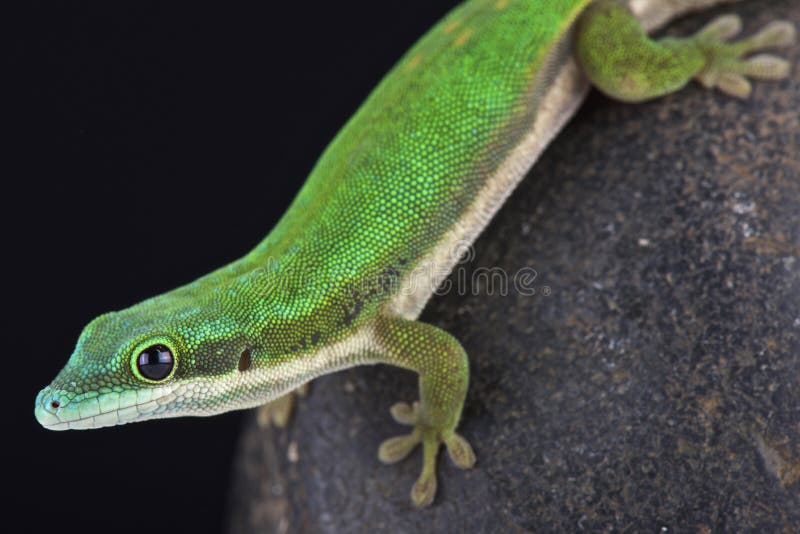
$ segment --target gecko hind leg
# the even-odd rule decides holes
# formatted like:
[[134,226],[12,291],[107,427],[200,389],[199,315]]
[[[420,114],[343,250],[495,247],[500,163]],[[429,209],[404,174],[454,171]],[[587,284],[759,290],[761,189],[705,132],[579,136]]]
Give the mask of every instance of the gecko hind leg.
[[309,384],[304,384],[297,389],[259,407],[257,414],[257,422],[260,427],[264,428],[273,425],[278,428],[283,428],[288,424],[298,397],[303,397],[308,393]]
[[707,88],[716,88],[732,96],[744,98],[751,93],[749,78],[766,79],[781,79],[789,75],[790,63],[782,57],[764,53],[747,57],[765,49],[789,46],[796,41],[796,28],[788,21],[774,21],[752,36],[738,41],[730,41],[741,31],[742,21],[737,15],[723,15],[713,20],[693,36],[686,38],[666,37],[655,41],[647,35],[629,9],[618,0],[599,0],[586,9],[576,24],[575,43],[576,57],[594,86],[617,100],[636,102],[646,100],[677,91],[694,78]]

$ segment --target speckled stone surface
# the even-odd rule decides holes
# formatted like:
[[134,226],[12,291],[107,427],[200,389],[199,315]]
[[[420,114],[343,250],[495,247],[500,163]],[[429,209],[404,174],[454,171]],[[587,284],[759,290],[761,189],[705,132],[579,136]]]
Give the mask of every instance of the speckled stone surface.
[[[595,95],[546,153],[477,243],[475,259],[464,267],[468,277],[477,267],[499,267],[512,274],[524,266],[537,270],[536,295],[451,294],[433,299],[421,318],[446,329],[461,340],[472,360],[472,378],[461,430],[477,450],[478,464],[469,472],[460,471],[441,455],[438,496],[432,509],[413,510],[408,494],[422,464],[419,450],[397,466],[381,466],[375,455],[381,440],[406,431],[390,419],[388,409],[395,401],[416,399],[415,375],[392,367],[358,368],[316,380],[288,430],[260,429],[252,416],[243,432],[231,490],[230,527],[231,532],[522,532],[526,531],[713,532],[800,532],[800,72],[796,68],[791,80],[777,84],[758,83],[751,101],[740,102],[694,87],[658,101],[631,107]],[[800,3],[776,1],[762,14],[756,0],[736,6],[750,32],[777,16],[800,22]],[[683,35],[710,19],[712,12],[680,23],[669,32]],[[789,56],[797,63],[797,46]]]

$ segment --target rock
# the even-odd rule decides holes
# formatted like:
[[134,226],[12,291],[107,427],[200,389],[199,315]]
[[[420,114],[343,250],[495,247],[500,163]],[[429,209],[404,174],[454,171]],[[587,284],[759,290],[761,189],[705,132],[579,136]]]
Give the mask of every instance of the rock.
[[[641,531],[649,532],[800,531],[800,140],[800,69],[795,68],[791,81],[756,84],[753,98],[742,102],[694,87],[651,103],[625,106],[592,93],[588,104],[555,141],[476,244],[474,261],[461,266],[469,279],[478,267],[499,267],[512,274],[525,267],[536,269],[535,295],[472,292],[473,287],[433,299],[421,319],[446,329],[462,341],[472,361],[472,378],[460,432],[471,441],[479,458],[475,470],[459,471],[441,454],[437,500],[431,509],[414,510],[408,495],[421,467],[421,451],[396,466],[380,465],[375,454],[381,440],[406,431],[388,417],[392,403],[417,399],[415,375],[386,366],[356,368],[316,380],[287,430],[260,429],[253,415],[244,429],[231,492],[230,531],[396,532]],[[735,7],[751,32],[778,16],[800,23],[800,3],[784,0],[763,9],[755,0]],[[688,19],[669,31],[677,35],[695,30],[714,14]],[[788,55],[796,66],[797,46]]]

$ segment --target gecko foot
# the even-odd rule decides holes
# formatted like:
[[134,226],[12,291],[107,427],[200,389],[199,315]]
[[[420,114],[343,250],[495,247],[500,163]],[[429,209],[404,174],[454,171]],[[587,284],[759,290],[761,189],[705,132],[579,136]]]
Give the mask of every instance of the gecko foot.
[[789,21],[773,21],[750,37],[737,41],[729,41],[741,32],[742,19],[735,15],[723,15],[713,20],[696,34],[692,39],[705,53],[708,59],[707,65],[695,78],[706,88],[717,88],[733,97],[744,98],[750,95],[751,85],[747,78],[764,79],[781,79],[789,76],[790,64],[786,59],[770,54],[760,54],[748,57],[752,53],[771,48],[791,46],[796,41],[796,29]]
[[475,455],[470,444],[453,430],[444,431],[426,424],[421,413],[419,401],[411,406],[406,403],[396,403],[390,410],[393,417],[398,423],[415,427],[410,434],[387,439],[380,445],[378,453],[380,461],[387,464],[395,463],[407,457],[418,444],[423,444],[423,469],[411,492],[412,501],[419,507],[429,506],[433,500],[437,489],[436,472],[436,459],[440,445],[444,444],[453,463],[461,469],[472,468],[475,462]]
[[284,428],[290,420],[297,396],[305,396],[308,391],[308,384],[304,384],[295,390],[288,393],[258,408],[257,417],[257,422],[260,427],[263,428],[273,425],[278,428]]

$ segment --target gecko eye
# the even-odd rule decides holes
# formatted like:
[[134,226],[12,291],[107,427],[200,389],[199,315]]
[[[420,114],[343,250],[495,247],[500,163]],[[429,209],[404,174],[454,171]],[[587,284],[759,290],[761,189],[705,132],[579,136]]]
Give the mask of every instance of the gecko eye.
[[157,381],[162,380],[169,376],[174,366],[174,357],[169,348],[162,344],[158,344],[149,347],[142,351],[138,356],[136,360],[136,364],[139,371],[145,378]]

